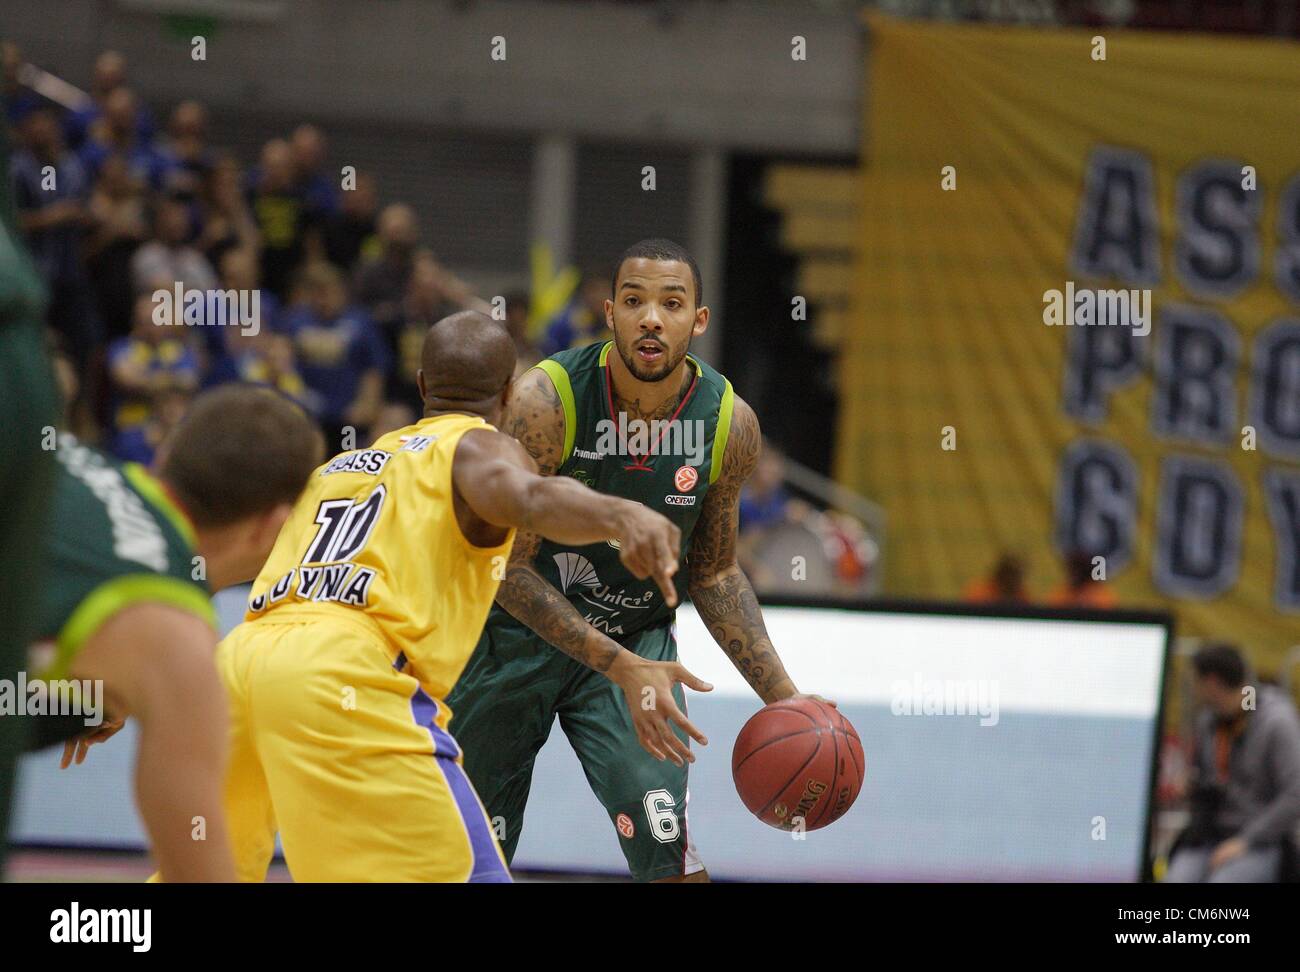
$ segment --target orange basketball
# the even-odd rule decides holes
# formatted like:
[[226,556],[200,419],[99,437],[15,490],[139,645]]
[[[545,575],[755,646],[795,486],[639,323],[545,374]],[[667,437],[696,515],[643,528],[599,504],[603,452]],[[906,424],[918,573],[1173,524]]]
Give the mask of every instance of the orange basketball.
[[743,804],[762,821],[779,829],[794,830],[802,823],[803,831],[823,828],[843,815],[856,800],[865,777],[865,758],[860,740],[854,728],[835,708],[812,699],[778,701],[764,707],[747,722],[736,739],[732,761],[733,778]]

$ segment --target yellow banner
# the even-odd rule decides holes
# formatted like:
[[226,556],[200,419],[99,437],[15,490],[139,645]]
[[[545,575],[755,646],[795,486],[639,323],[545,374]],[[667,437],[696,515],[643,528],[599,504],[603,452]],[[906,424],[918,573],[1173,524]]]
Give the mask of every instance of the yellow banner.
[[1174,607],[1180,633],[1234,639],[1268,667],[1300,638],[1300,47],[1292,43],[1185,35],[916,24],[871,17],[862,165],[863,193],[854,326],[843,347],[837,475],[884,506],[889,514],[886,591],[903,596],[954,597],[1004,550],[1020,551],[1028,561],[1031,592],[1040,596],[1062,580],[1061,554],[1072,549],[1098,556],[1121,605]]

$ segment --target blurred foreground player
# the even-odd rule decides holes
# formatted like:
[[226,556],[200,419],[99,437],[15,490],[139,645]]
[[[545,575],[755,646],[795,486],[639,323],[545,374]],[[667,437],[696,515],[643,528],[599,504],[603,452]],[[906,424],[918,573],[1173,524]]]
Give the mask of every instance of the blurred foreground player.
[[[0,125],[0,417],[0,496],[0,586],[6,607],[0,628],[0,683],[14,685],[25,666],[26,650],[35,634],[35,595],[40,579],[42,546],[39,541],[44,532],[55,465],[53,453],[43,447],[46,429],[53,427],[58,411],[56,386],[45,351],[44,326],[45,295],[40,280],[20,241],[11,206],[7,143]],[[2,876],[17,757],[24,747],[27,721],[22,712],[0,714],[0,872]]]
[[83,713],[32,717],[36,747],[76,736],[65,748],[65,766],[75,750],[80,763],[89,744],[110,736],[127,716],[136,718],[140,729],[135,771],[136,800],[157,862],[166,881],[233,881],[234,873],[221,806],[226,707],[214,661],[216,623],[208,592],[251,579],[262,564],[306,479],[323,455],[323,439],[314,422],[295,404],[271,390],[231,384],[199,396],[161,449],[156,478],[137,464],[119,464],[62,432],[57,439],[57,471],[48,526],[42,538],[47,566],[36,595],[37,637],[29,666],[54,693],[60,680],[102,682],[103,699],[90,694],[92,729]]
[[[687,828],[687,763],[693,759],[686,736],[707,742],[684,715],[685,696],[678,682],[698,691],[710,688],[678,663],[673,604],[621,566],[615,545],[544,542],[535,532],[520,537],[478,647],[450,701],[468,770],[492,814],[505,820],[507,857],[514,857],[535,759],[557,716],[614,828],[634,878],[645,881],[708,880]],[[605,301],[605,320],[614,340],[559,353],[525,374],[502,428],[522,441],[546,475],[588,483],[598,490],[662,511],[682,529],[690,599],[714,638],[765,704],[799,695],[768,637],[757,599],[736,558],[739,492],[760,458],[761,436],[756,416],[720,373],[687,354],[692,337],[705,333],[710,313],[702,303],[698,268],[686,250],[668,240],[645,240],[626,250],[616,267],[612,300]],[[614,428],[628,433],[626,450],[611,441]]]
[[517,526],[571,545],[619,541],[623,565],[635,578],[651,578],[670,597],[681,533],[667,519],[634,502],[604,497],[569,479],[541,478],[524,447],[493,427],[511,396],[516,350],[507,329],[482,314],[466,310],[435,323],[426,334],[416,383],[425,408],[421,421],[380,437],[372,447],[339,454],[314,474],[254,586],[246,620],[221,643],[217,661],[231,698],[232,738],[226,802],[240,879],[264,880],[278,830],[294,881],[509,881],[506,865],[447,726],[451,713],[443,701],[473,650],[502,575]]

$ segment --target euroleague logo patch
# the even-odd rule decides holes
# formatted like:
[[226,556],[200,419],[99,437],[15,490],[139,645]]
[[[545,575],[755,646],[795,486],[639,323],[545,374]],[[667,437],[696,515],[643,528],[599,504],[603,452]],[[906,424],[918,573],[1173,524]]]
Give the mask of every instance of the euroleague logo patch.
[[674,483],[678,491],[682,493],[687,493],[694,489],[698,481],[698,472],[693,466],[685,465],[678,469],[674,475]]
[[624,813],[620,813],[616,819],[616,827],[622,837],[630,839],[634,836],[634,824],[630,817]]

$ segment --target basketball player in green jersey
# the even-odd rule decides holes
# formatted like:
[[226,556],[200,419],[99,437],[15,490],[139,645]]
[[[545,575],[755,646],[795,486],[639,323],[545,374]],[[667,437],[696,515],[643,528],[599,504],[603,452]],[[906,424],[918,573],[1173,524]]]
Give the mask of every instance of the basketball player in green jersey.
[[[567,547],[520,532],[477,649],[448,701],[453,714],[450,728],[463,748],[466,769],[492,817],[505,820],[504,849],[509,860],[517,847],[534,761],[557,716],[615,830],[634,878],[644,881],[703,881],[708,876],[691,843],[686,815],[689,736],[704,745],[707,741],[686,718],[683,685],[702,692],[711,689],[677,662],[673,612],[651,582],[639,581],[622,567],[611,543]],[[756,596],[736,560],[739,494],[758,459],[762,441],[757,418],[721,374],[688,354],[690,341],[708,328],[709,309],[701,304],[700,272],[690,254],[670,240],[642,240],[622,254],[604,310],[613,341],[559,353],[521,376],[501,428],[522,441],[545,475],[573,476],[598,491],[639,501],[675,521],[684,536],[678,573],[707,628],[765,704],[799,695],[768,638]]]
[[200,395],[161,446],[154,475],[134,463],[119,463],[63,432],[57,433],[48,522],[35,542],[42,550],[44,568],[32,593],[34,618],[26,666],[28,690],[77,683],[82,711],[31,714],[26,742],[31,749],[65,741],[64,762],[84,760],[89,744],[107,739],[129,715],[139,724],[135,771],[136,802],[157,864],[167,881],[234,881],[235,871],[227,840],[221,796],[226,746],[226,702],[214,660],[218,631],[209,593],[252,578],[260,568],[309,476],[324,457],[324,440],[316,424],[296,403],[268,388],[226,384]]
[[[0,595],[6,608],[0,627],[0,682],[14,684],[23,668],[35,621],[34,596],[40,575],[40,538],[48,518],[50,492],[55,470],[54,454],[42,448],[43,439],[56,422],[59,397],[45,349],[44,314],[45,290],[21,243],[11,205],[7,142],[0,124],[0,417],[0,496]],[[0,875],[2,871],[17,758],[25,746],[26,716],[15,713],[0,717]]]

